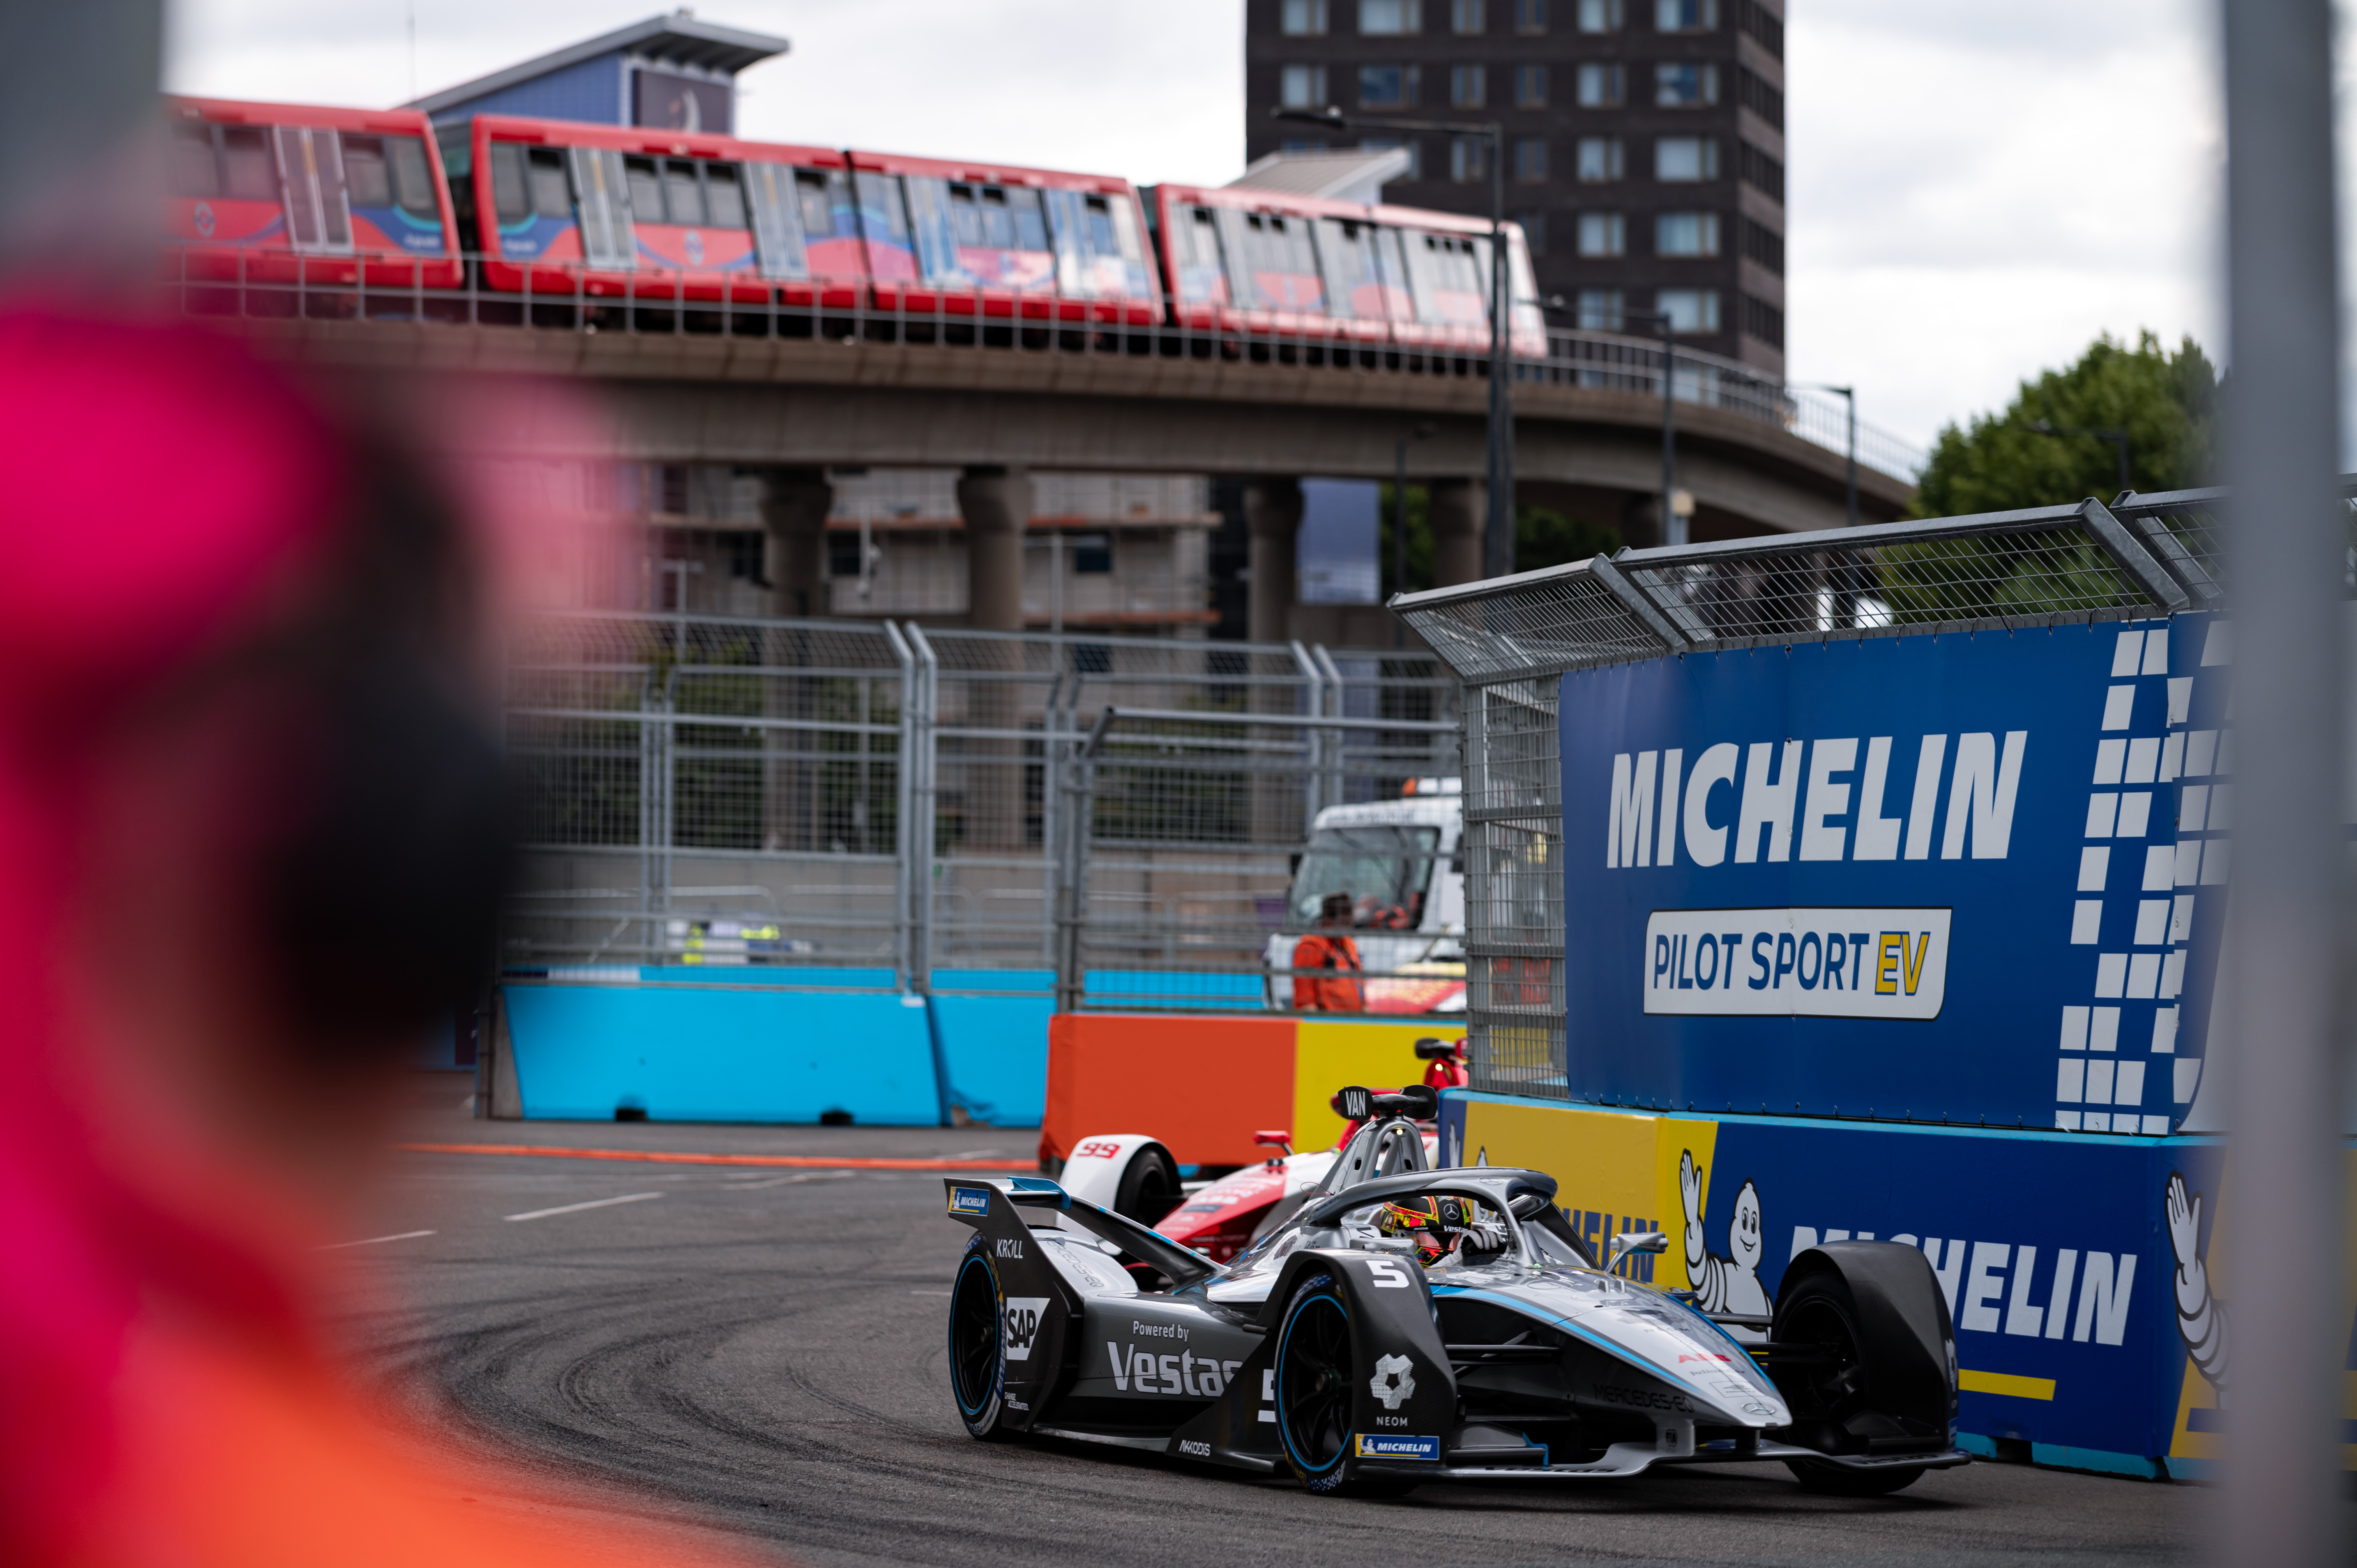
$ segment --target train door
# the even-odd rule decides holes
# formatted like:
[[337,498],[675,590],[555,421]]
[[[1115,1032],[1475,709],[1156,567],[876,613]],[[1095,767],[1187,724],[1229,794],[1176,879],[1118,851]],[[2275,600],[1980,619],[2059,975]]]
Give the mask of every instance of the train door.
[[1447,341],[1461,346],[1487,346],[1486,286],[1473,241],[1469,237],[1429,232],[1410,232],[1406,238],[1407,270],[1420,325],[1439,329]]
[[900,177],[870,170],[856,170],[854,177],[860,236],[864,245],[866,275],[877,285],[877,303],[888,308],[898,298],[898,290],[886,291],[880,285],[913,283],[920,275]]
[[1238,285],[1239,304],[1269,316],[1260,325],[1295,332],[1325,317],[1324,289],[1308,220],[1275,213],[1250,212],[1230,209],[1221,210],[1222,242]]
[[[1151,318],[1146,304],[1154,295],[1132,202],[1126,194],[1096,194],[1067,189],[1049,189],[1045,195],[1056,259],[1057,292],[1074,300],[1099,301],[1124,300],[1138,302],[1137,308],[1116,313],[1141,323]],[[1102,309],[1088,313],[1104,320],[1117,314]],[[1085,313],[1070,307],[1063,313],[1070,318]]]
[[[619,152],[585,147],[566,148],[583,258],[591,270],[630,272],[637,270],[638,259],[625,159]],[[654,211],[660,217],[660,189],[654,195]]]
[[796,171],[790,166],[773,163],[748,163],[744,166],[746,202],[750,220],[759,270],[763,277],[776,281],[806,279],[810,274],[808,249],[802,228],[800,205],[795,193]]
[[1177,296],[1177,317],[1183,326],[1208,326],[1217,324],[1219,308],[1233,303],[1235,296],[1222,256],[1218,223],[1211,209],[1189,205],[1177,207],[1171,213],[1167,244],[1173,288]]
[[1317,249],[1325,285],[1324,297],[1329,315],[1352,323],[1350,335],[1372,338],[1387,336],[1391,305],[1383,280],[1379,245],[1383,234],[1373,224],[1350,220],[1322,219],[1316,220]]
[[299,126],[273,127],[274,153],[285,210],[290,247],[301,254],[349,254],[352,248],[349,209],[339,144],[336,132]]

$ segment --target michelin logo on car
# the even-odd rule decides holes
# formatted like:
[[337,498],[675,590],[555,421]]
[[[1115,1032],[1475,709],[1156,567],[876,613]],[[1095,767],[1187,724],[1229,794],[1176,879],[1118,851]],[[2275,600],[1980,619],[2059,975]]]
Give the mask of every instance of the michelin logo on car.
[[990,1188],[957,1186],[952,1187],[948,1211],[952,1215],[984,1215],[988,1213]]
[[1426,1461],[1437,1462],[1440,1458],[1438,1439],[1434,1436],[1416,1436],[1385,1434],[1361,1434],[1354,1436],[1354,1455],[1361,1458]]

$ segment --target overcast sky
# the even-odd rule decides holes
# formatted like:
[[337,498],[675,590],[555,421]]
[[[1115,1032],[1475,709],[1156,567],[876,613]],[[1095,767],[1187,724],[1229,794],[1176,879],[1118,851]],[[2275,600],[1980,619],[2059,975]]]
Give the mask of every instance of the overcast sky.
[[[1797,381],[1856,381],[1862,417],[1921,446],[1946,421],[2003,405],[2020,379],[2072,359],[2097,333],[2190,335],[2222,358],[2213,287],[2222,141],[2206,5],[2183,0],[1788,0],[1790,374]],[[1211,183],[1231,177],[1243,165],[1242,0],[705,0],[704,18],[787,36],[793,50],[740,77],[742,133],[757,138],[937,153]],[[652,14],[648,0],[415,0],[414,63],[404,0],[185,0],[172,9],[166,82],[173,91],[380,106],[427,92]]]

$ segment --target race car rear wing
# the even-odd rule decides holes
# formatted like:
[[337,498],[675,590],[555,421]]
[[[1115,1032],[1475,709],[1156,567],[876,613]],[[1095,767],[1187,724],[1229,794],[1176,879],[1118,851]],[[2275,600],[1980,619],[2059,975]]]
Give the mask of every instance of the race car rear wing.
[[1051,1208],[1168,1277],[1175,1288],[1211,1276],[1221,1270],[1198,1253],[1139,1223],[1103,1207],[1072,1197],[1059,1183],[1042,1177],[1018,1176],[983,1178],[944,1177],[949,1217],[982,1230],[994,1204],[1006,1205],[1010,1211],[1027,1208]]

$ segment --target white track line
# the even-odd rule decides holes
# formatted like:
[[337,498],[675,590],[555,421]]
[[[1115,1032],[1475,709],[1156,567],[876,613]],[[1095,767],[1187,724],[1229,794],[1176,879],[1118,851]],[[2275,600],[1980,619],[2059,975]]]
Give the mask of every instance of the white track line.
[[658,1191],[616,1197],[505,1216],[507,1221],[523,1221],[657,1198],[664,1195]]
[[420,1230],[412,1231],[326,1245],[316,1250],[339,1250],[351,1247],[365,1246],[433,1236],[437,1232],[430,1230]]
[[847,1170],[811,1173],[732,1181],[723,1184],[719,1190],[735,1191],[757,1190],[788,1185],[850,1178],[856,1173]]

